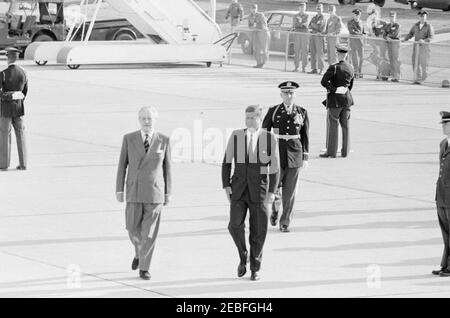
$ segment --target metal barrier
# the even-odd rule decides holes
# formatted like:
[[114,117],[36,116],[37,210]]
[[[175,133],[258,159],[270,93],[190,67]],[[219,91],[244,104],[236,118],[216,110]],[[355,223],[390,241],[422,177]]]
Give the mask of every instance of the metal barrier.
[[[269,55],[264,68],[274,69],[284,71],[292,71],[297,68],[301,72],[304,65],[306,73],[312,69],[322,69],[324,73],[329,65],[336,62],[335,51],[335,45],[339,43],[348,46],[351,50],[348,55],[348,62],[354,66],[355,72],[365,76],[373,76],[380,80],[398,79],[404,81],[418,81],[433,84],[441,84],[443,80],[450,80],[450,41],[438,43],[421,43],[412,41],[402,42],[398,40],[386,40],[381,37],[353,36],[342,34],[337,36],[277,30],[271,30],[268,41]],[[234,65],[253,66],[257,64],[253,53],[255,33],[254,29],[240,28],[235,31],[240,34],[230,50],[229,63]]]

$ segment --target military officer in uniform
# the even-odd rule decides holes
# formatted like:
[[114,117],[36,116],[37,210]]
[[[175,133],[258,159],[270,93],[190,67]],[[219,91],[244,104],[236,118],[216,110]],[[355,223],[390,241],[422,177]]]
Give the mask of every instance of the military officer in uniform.
[[446,277],[450,277],[450,112],[446,111],[441,111],[441,121],[443,133],[446,137],[441,141],[439,157],[440,163],[439,175],[436,186],[436,195],[435,199],[436,201],[438,218],[444,243],[444,249],[441,264],[441,269],[432,271],[432,274]]
[[229,7],[227,11],[225,19],[227,20],[230,19],[231,31],[231,33],[234,33],[236,28],[242,20],[244,13],[244,11],[242,5],[237,1],[239,0],[232,0],[232,2]]
[[275,201],[272,207],[272,214],[270,220],[272,225],[276,226],[278,219],[278,214],[282,203],[282,213],[279,224],[281,232],[289,232],[289,227],[292,219],[296,192],[299,181],[299,176],[300,168],[306,169],[308,165],[309,145],[309,120],[306,108],[294,104],[295,96],[295,90],[300,86],[295,82],[283,82],[279,86],[283,103],[274,106],[269,109],[264,119],[262,127],[269,131],[273,131],[279,142],[280,166],[281,170],[279,187],[275,197]]
[[[323,14],[323,5],[318,3],[317,7],[317,14],[312,18],[310,22],[309,27],[311,31],[310,45],[311,61],[311,70],[308,74],[322,74],[324,67],[324,54],[323,50],[324,46],[324,38],[322,34],[324,33],[326,26],[326,20]],[[319,70],[318,72],[317,67]]]
[[342,130],[342,146],[341,153],[342,157],[347,157],[349,150],[349,130],[350,108],[353,104],[353,100],[351,90],[353,86],[354,72],[353,67],[345,61],[348,51],[347,47],[337,46],[336,49],[339,62],[330,66],[324,75],[321,81],[321,85],[327,89],[327,100],[324,102],[327,108],[328,123],[329,122],[327,151],[319,156],[326,158],[336,158],[338,143],[338,127],[340,122]]
[[415,42],[412,57],[412,61],[413,69],[415,73],[414,84],[420,84],[426,79],[428,74],[427,70],[431,52],[429,43],[434,37],[434,30],[431,24],[427,22],[427,11],[419,11],[419,21],[412,27],[410,31],[403,40],[403,42],[408,40],[414,37]]
[[351,61],[356,73],[355,77],[359,78],[363,77],[362,73],[363,55],[363,42],[361,38],[365,33],[363,22],[361,20],[361,9],[356,9],[352,11],[354,17],[348,23],[348,29],[351,36],[350,39]]
[[257,63],[256,68],[262,68],[267,61],[269,57],[270,31],[269,31],[266,18],[262,12],[258,12],[258,6],[254,3],[251,8],[251,12],[248,18],[248,26],[252,31],[252,37],[253,53]]
[[383,36],[386,41],[388,54],[389,59],[391,68],[392,82],[398,82],[400,77],[400,63],[399,59],[400,41],[400,27],[399,23],[397,23],[396,19],[397,15],[395,11],[390,11],[390,22],[385,27]]
[[[279,176],[279,155],[277,141],[273,133],[261,128],[262,118],[262,109],[258,104],[246,107],[245,115],[246,129],[234,130],[228,142],[226,151],[222,166],[222,182],[227,198],[230,203],[230,220],[228,228],[238,250],[240,261],[237,271],[239,278],[246,274],[246,266],[248,254],[245,239],[245,221],[248,209],[251,216],[249,220],[250,228],[250,256],[251,280],[258,280],[264,244],[267,232],[268,222],[268,211],[274,199],[274,193],[277,187]],[[231,178],[231,172],[234,161],[234,172]]]
[[24,128],[25,130],[23,115],[24,117],[24,100],[28,90],[28,83],[26,73],[16,62],[19,56],[20,50],[13,48],[7,48],[6,51],[8,63],[8,67],[0,73],[1,106],[0,119],[0,170],[7,170],[10,164],[11,140],[11,124],[14,129],[17,143],[19,159],[19,164],[16,170],[26,170],[27,166],[27,155],[25,135]]
[[302,72],[305,72],[308,61],[308,53],[309,37],[308,33],[309,31],[308,27],[309,23],[309,16],[306,12],[306,3],[302,2],[299,6],[299,12],[294,16],[293,21],[292,31],[298,33],[294,35],[294,52],[295,50],[294,63],[295,67],[293,71],[296,72],[299,70],[300,59],[302,63]]

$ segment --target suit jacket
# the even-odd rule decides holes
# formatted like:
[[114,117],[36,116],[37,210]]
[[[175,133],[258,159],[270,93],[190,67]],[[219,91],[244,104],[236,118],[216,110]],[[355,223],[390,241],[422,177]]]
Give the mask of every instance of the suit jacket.
[[[309,152],[309,118],[306,109],[294,104],[292,114],[288,114],[283,103],[272,107],[270,107],[263,121],[262,127],[269,131],[273,131],[276,135],[300,135],[300,138],[287,140],[283,139],[279,139],[280,165],[283,168],[298,168],[303,166],[303,160],[308,160]],[[298,114],[299,122],[294,121]]]
[[5,93],[13,91],[20,91],[26,96],[28,89],[27,77],[24,70],[19,66],[12,64],[7,68],[0,73],[0,88],[2,92],[1,111],[1,116],[6,117],[19,117],[24,115],[24,100],[14,100],[8,99]]
[[[278,185],[279,177],[279,157],[277,141],[274,135],[264,129],[260,130],[255,151],[251,150],[248,154],[247,143],[247,129],[234,130],[228,142],[222,166],[222,182],[223,188],[227,187],[231,187],[232,191],[231,200],[240,200],[246,189],[248,189],[251,202],[263,202],[266,198],[269,192],[274,193]],[[234,163],[234,172],[230,180],[233,161]]]
[[439,153],[440,164],[439,175],[436,186],[436,196],[435,198],[437,206],[444,207],[450,207],[450,149],[447,145],[448,143],[446,138],[440,144],[440,155]]
[[126,202],[143,203],[164,203],[165,197],[171,194],[171,188],[172,184],[171,177],[171,165],[170,142],[168,137],[162,134],[154,132],[151,138],[148,152],[146,153],[140,130],[124,136],[118,167],[116,183],[116,192],[124,192],[125,175],[126,177]]
[[[327,99],[322,103],[328,108],[349,107],[353,105],[353,98],[351,92],[352,86],[353,88],[354,71],[353,67],[348,63],[344,61],[341,61],[337,63],[329,66],[321,81],[321,85],[327,89]],[[336,89],[341,86],[348,87],[348,91],[344,94],[336,94]]]

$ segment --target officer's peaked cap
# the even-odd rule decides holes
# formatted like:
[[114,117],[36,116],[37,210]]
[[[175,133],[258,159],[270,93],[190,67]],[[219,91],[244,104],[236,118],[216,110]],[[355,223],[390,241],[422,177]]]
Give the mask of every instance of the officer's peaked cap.
[[439,123],[443,123],[450,122],[450,112],[446,111],[442,111],[440,112],[441,118],[441,122]]
[[299,84],[295,82],[291,81],[287,81],[278,85],[278,87],[282,90],[294,90],[298,88],[299,88]]

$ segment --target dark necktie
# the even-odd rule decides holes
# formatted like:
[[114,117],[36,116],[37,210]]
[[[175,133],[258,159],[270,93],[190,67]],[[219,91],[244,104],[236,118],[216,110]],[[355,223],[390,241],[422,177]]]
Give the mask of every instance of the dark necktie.
[[147,134],[145,134],[145,138],[144,143],[145,152],[147,153],[149,148],[149,139],[148,141],[149,135]]

